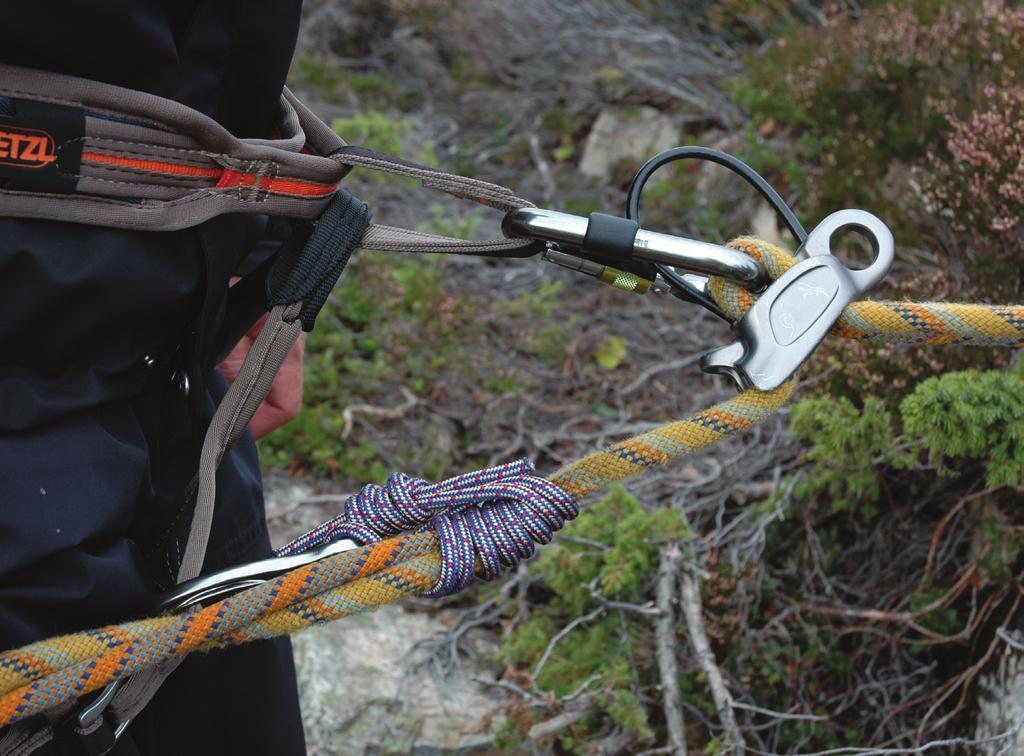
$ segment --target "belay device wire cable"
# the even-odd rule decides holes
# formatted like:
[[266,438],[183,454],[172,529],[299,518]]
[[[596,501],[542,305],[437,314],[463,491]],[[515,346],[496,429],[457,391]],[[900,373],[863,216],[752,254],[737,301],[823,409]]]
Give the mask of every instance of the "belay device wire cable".
[[[895,254],[892,235],[880,220],[860,209],[836,212],[807,233],[783,200],[759,175],[733,157],[701,147],[684,147],[658,154],[640,170],[629,191],[626,218],[596,213],[586,218],[536,208],[509,190],[347,144],[286,90],[281,99],[277,139],[237,139],[211,119],[174,101],[81,79],[0,65],[0,137],[9,156],[0,167],[0,214],[156,231],[185,228],[226,212],[250,212],[293,218],[294,232],[275,257],[235,287],[223,340],[226,349],[265,311],[271,313],[213,419],[187,496],[195,503],[191,527],[175,588],[155,601],[155,616],[41,641],[0,655],[0,729],[0,756],[32,753],[52,740],[58,727],[76,734],[87,753],[104,754],[186,654],[291,632],[413,595],[445,595],[525,559],[578,511],[578,499],[606,485],[710,445],[767,418],[792,396],[797,370],[827,334],[890,343],[1024,345],[1024,306],[858,301],[887,273]],[[732,321],[738,340],[707,355],[703,368],[731,376],[743,391],[722,403],[580,459],[543,478],[524,460],[434,483],[397,473],[382,486],[368,485],[346,502],[343,513],[278,550],[275,558],[200,576],[216,497],[215,471],[269,391],[275,375],[302,330],[309,330],[354,249],[516,257],[537,255],[629,291],[671,293]],[[639,222],[640,195],[648,178],[665,163],[686,158],[711,160],[737,171],[775,207],[806,254],[802,261],[763,241],[742,237],[726,247],[642,229]],[[374,224],[365,205],[337,187],[355,166],[415,178],[425,186],[502,210],[505,237],[480,241],[456,239]],[[831,254],[831,240],[851,228],[870,241],[876,260],[865,270],[849,270]]]

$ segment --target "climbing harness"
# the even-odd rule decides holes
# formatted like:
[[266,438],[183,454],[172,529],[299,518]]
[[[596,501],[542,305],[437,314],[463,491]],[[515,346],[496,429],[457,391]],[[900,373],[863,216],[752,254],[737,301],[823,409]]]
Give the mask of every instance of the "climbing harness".
[[[156,600],[152,617],[53,638],[0,654],[0,728],[0,754],[30,754],[69,729],[89,754],[105,754],[184,655],[289,633],[410,596],[440,596],[463,589],[476,576],[491,580],[532,553],[579,511],[578,499],[608,484],[708,446],[764,420],[787,401],[796,386],[795,373],[827,334],[900,343],[1024,345],[1024,307],[857,301],[882,279],[895,258],[892,235],[881,221],[863,210],[841,210],[807,233],[781,197],[753,170],[726,154],[692,146],[664,152],[641,167],[629,191],[625,218],[595,212],[588,218],[539,209],[504,187],[440,171],[347,144],[285,89],[275,139],[237,139],[213,120],[175,102],[118,87],[0,65],[0,214],[152,231],[186,228],[226,212],[257,213],[291,218],[296,229],[277,254],[235,288],[221,345],[229,348],[266,309],[271,312],[211,423],[187,498],[194,502],[191,526],[174,587]],[[201,576],[216,496],[216,468],[263,401],[281,364],[302,330],[308,330],[356,248],[512,257],[539,256],[628,291],[666,293],[701,305],[733,323],[737,341],[708,353],[702,367],[734,378],[742,393],[705,410],[593,453],[543,478],[526,459],[434,483],[396,473],[382,486],[368,485],[345,503],[343,513],[278,550],[275,557]],[[799,243],[802,261],[763,241],[742,237],[726,247],[644,230],[639,223],[640,194],[651,175],[669,161],[692,158],[711,160],[737,171],[775,207]],[[417,179],[424,185],[504,212],[503,237],[474,242],[373,224],[366,206],[336,186],[357,166]],[[865,270],[848,270],[831,252],[833,238],[851,228],[869,240],[876,258]]]

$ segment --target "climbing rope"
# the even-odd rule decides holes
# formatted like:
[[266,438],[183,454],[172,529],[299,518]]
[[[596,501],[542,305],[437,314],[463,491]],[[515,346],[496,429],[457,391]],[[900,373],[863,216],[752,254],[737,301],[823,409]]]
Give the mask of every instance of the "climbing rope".
[[[680,421],[671,422],[573,462],[542,481],[524,461],[435,483],[395,475],[384,487],[368,486],[348,502],[342,515],[281,549],[283,555],[342,537],[356,536],[370,545],[314,562],[203,608],[184,614],[144,619],[44,640],[0,655],[0,728],[101,688],[111,682],[194,651],[204,651],[290,633],[411,596],[438,595],[465,585],[475,563],[483,577],[496,577],[501,565],[513,565],[577,512],[575,500],[612,483],[712,445],[767,418],[791,397],[797,381],[791,380],[772,392],[749,390]],[[831,333],[849,338],[904,343],[1024,346],[1024,306],[987,306],[942,303],[858,302],[847,307]],[[796,263],[793,257],[776,246],[745,237],[732,245],[759,260],[774,280]],[[737,319],[755,303],[754,295],[731,281],[712,278],[708,288],[719,308]],[[427,526],[432,529],[379,541],[403,528]]]
[[[985,305],[937,302],[893,302],[864,300],[849,304],[831,331],[832,335],[856,340],[903,344],[1001,346],[1024,347],[1024,307],[1017,305]],[[773,281],[798,262],[788,252],[756,238],[742,237],[729,244],[761,262]],[[754,304],[755,296],[733,282],[713,277],[708,285],[714,299],[730,318],[738,319]]]

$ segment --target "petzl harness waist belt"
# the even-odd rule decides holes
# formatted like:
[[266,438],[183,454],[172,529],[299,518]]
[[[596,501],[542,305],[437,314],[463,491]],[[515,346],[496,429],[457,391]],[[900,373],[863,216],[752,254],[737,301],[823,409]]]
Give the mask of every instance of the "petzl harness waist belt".
[[[172,100],[103,83],[0,64],[0,216],[46,219],[139,230],[166,231],[188,228],[223,213],[246,212],[313,220],[320,217],[344,176],[356,165],[420,180],[425,186],[505,211],[534,206],[505,187],[437,170],[346,143],[285,88],[274,139],[239,139],[212,118]],[[364,248],[416,252],[445,252],[482,255],[521,256],[536,253],[543,245],[520,239],[462,240],[372,224],[359,245]]]
[[9,66],[0,67],[0,215],[55,219],[137,229],[172,230],[194,225],[225,212],[256,212],[302,218],[317,218],[350,166],[328,157],[346,144],[286,90],[281,99],[277,139],[238,139],[211,118],[174,101],[97,82]]

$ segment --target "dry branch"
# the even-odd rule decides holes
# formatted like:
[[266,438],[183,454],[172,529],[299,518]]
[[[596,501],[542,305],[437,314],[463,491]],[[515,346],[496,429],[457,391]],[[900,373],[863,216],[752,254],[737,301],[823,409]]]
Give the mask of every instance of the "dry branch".
[[342,438],[347,438],[353,430],[355,416],[359,414],[387,419],[399,419],[409,410],[416,406],[421,401],[406,388],[402,387],[401,390],[405,400],[402,404],[392,407],[382,407],[366,404],[354,404],[346,407],[342,414],[343,421]]
[[706,676],[715,706],[725,732],[726,739],[733,753],[744,753],[746,744],[735,719],[732,698],[717,664],[706,633],[699,586],[690,574],[684,573],[680,577],[681,591],[681,604],[687,625],[689,637],[699,665]]
[[675,643],[675,614],[673,606],[677,575],[682,554],[678,544],[670,543],[660,550],[658,571],[656,581],[656,604],[660,612],[654,621],[656,641],[656,654],[660,674],[663,703],[669,738],[670,752],[679,756],[686,756],[687,750],[684,718],[679,704],[680,698]]
[[597,710],[596,704],[589,698],[583,700],[580,704],[556,716],[532,726],[528,732],[528,737],[532,740],[538,740],[557,735],[568,727],[585,718]]

